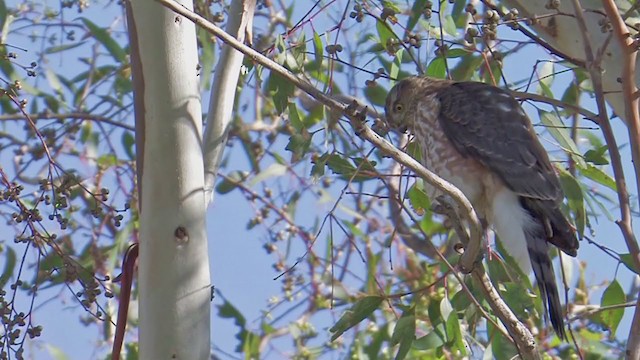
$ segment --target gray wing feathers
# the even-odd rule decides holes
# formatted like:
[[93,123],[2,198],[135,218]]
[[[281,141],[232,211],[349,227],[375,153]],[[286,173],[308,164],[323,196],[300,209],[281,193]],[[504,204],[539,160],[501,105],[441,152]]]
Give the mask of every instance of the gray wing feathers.
[[536,218],[549,225],[550,230],[545,238],[568,254],[575,257],[578,243],[571,225],[559,209],[563,196],[558,178],[545,150],[538,140],[529,120],[518,102],[508,93],[501,89],[487,84],[475,82],[460,82],[451,84],[437,92],[440,103],[439,122],[447,137],[461,155],[473,157],[501,178],[510,189],[519,196],[525,208]]
[[518,102],[502,89],[481,83],[473,82],[455,83],[439,92],[439,99],[441,103],[440,123],[445,132],[456,148],[462,155],[474,157],[501,177],[510,188],[519,195],[545,200],[555,200],[561,198],[560,184],[544,149],[537,139],[528,119],[522,110]]

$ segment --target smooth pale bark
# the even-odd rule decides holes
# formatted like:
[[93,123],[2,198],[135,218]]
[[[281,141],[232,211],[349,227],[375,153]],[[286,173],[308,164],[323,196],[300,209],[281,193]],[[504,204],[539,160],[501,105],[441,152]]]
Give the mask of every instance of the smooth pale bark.
[[[135,28],[131,37],[136,107],[137,148],[141,183],[140,248],[138,283],[140,293],[139,312],[139,339],[141,359],[208,359],[210,352],[210,308],[211,288],[205,221],[204,176],[201,140],[202,117],[198,81],[198,57],[194,24],[152,0],[135,0],[131,2],[132,12],[128,25]],[[185,7],[192,8],[192,3],[182,2]]]
[[[209,110],[207,116],[207,125],[204,137],[205,189],[205,197],[208,204],[213,200],[213,191],[218,170],[228,137],[236,95],[236,90],[244,55],[230,46],[223,43],[219,60],[216,66],[210,96]],[[244,42],[246,37],[251,35],[253,18],[257,0],[234,0],[229,10],[229,17],[225,31],[236,38],[240,42]]]

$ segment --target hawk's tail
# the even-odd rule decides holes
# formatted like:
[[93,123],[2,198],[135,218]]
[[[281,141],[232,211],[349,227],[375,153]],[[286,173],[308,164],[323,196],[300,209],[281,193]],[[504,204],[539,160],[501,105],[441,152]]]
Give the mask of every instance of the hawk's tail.
[[549,253],[549,243],[547,242],[546,233],[542,223],[537,220],[532,218],[532,222],[525,230],[526,242],[531,264],[540,292],[545,311],[548,315],[553,328],[558,336],[565,341],[566,335],[564,327],[564,322],[560,300],[555,278],[555,274]]
[[[547,234],[548,226],[544,226],[545,217],[537,214],[536,208],[525,202],[511,191],[505,190],[496,194],[492,206],[492,219],[496,232],[505,248],[511,256],[526,274],[533,270],[540,291],[544,309],[557,335],[562,339],[566,339],[564,328],[563,314],[552,263],[548,253],[550,245]],[[551,220],[551,227],[555,227],[558,222],[555,218]],[[562,236],[562,232],[557,232],[557,236]]]

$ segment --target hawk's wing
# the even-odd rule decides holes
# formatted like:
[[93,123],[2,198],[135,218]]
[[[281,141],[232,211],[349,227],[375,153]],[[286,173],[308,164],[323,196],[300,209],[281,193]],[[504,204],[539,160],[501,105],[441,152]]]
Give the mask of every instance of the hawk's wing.
[[458,82],[439,91],[440,109],[439,121],[447,137],[462,155],[473,157],[498,175],[512,191],[523,197],[545,200],[559,200],[562,196],[559,182],[545,150],[539,142],[529,120],[518,102],[507,92],[499,88],[479,82]]
[[506,91],[487,84],[476,82],[459,82],[443,88],[437,92],[440,104],[439,122],[446,136],[463,156],[476,159],[502,179],[507,187],[519,196],[523,206],[548,229],[546,239],[570,255],[575,256],[578,245],[573,229],[559,208],[563,195],[558,178],[545,150],[538,140],[530,121],[518,102]]

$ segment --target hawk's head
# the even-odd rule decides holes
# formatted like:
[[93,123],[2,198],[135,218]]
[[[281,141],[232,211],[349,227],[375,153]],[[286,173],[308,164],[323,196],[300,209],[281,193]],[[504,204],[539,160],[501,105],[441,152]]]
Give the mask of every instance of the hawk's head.
[[411,91],[412,83],[417,78],[409,78],[399,82],[392,88],[387,96],[386,101],[385,108],[386,122],[390,129],[405,132],[408,130],[410,120],[407,115],[409,106],[412,102],[413,97]]

